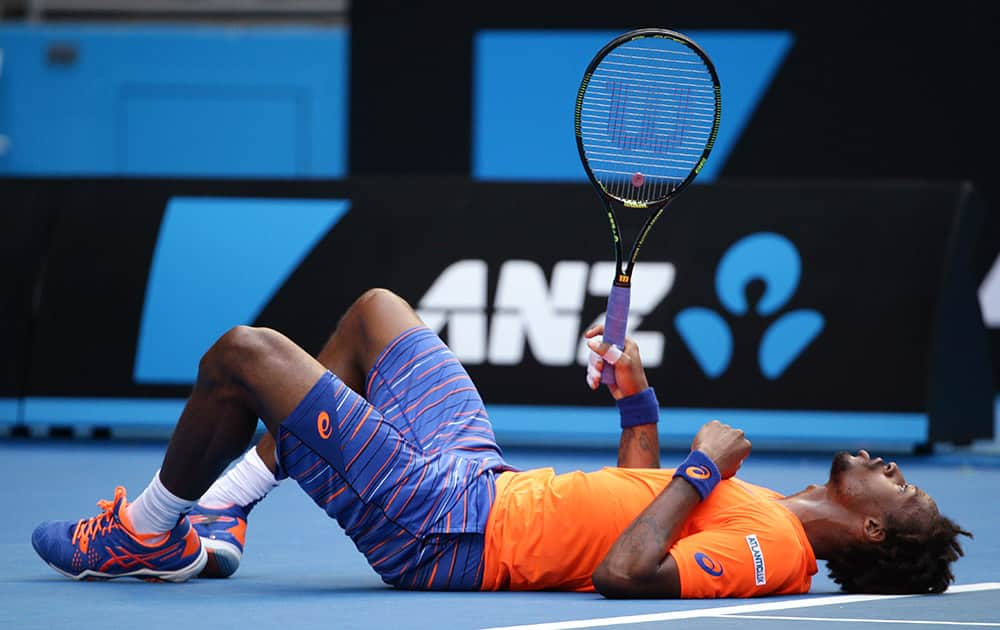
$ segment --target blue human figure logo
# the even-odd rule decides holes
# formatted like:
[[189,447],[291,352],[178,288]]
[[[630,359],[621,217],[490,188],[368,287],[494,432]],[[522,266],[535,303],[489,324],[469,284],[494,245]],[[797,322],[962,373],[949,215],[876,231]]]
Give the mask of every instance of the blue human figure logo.
[[[758,317],[771,317],[787,304],[797,289],[801,274],[801,259],[795,246],[784,236],[769,232],[760,232],[745,237],[734,244],[725,252],[716,270],[715,282],[717,295],[721,304],[730,315],[740,317],[748,315],[745,287],[752,281],[759,280],[765,284],[764,294],[753,309]],[[758,348],[758,364],[762,374],[769,380],[778,379],[824,328],[825,320],[819,312],[809,309],[797,309],[783,314],[766,329]],[[675,317],[675,326],[702,370],[712,380],[726,372],[732,358],[734,344],[730,326],[722,315],[706,307],[689,307]]]

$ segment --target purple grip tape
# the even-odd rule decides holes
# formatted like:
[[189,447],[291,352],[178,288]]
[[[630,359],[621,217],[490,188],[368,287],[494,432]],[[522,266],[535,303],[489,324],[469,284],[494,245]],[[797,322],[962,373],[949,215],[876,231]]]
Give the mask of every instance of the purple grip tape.
[[[612,288],[609,295],[603,339],[605,343],[616,345],[619,349],[623,349],[625,340],[630,298],[630,287],[620,286],[616,284]],[[606,365],[602,371],[601,382],[607,385],[612,385],[616,384],[613,366]]]

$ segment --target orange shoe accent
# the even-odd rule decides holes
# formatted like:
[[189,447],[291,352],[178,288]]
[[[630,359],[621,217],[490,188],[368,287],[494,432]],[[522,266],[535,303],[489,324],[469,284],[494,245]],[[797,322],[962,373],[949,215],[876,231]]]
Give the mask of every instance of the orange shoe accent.
[[200,539],[196,531],[193,527],[190,527],[185,537],[185,547],[182,553],[181,557],[187,557],[194,554],[195,555],[201,553],[201,547],[202,547]]
[[235,526],[227,529],[239,542],[241,545],[245,545],[247,524],[245,520],[238,518]]

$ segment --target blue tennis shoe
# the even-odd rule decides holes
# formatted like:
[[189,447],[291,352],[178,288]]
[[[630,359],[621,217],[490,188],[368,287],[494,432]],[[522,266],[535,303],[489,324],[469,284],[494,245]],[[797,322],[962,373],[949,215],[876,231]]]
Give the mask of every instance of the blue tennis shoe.
[[182,582],[198,575],[208,561],[208,554],[187,517],[180,518],[173,530],[164,534],[145,535],[134,532],[127,518],[126,509],[127,504],[125,488],[117,486],[113,501],[102,500],[97,503],[103,511],[96,516],[75,521],[45,521],[35,529],[32,536],[32,545],[41,558],[59,573],[77,580],[103,580],[124,577],[132,577],[154,581]]
[[201,540],[202,546],[207,550],[208,560],[199,576],[209,578],[225,578],[231,576],[237,569],[241,561],[246,539],[247,517],[254,504],[246,507],[234,505],[219,508],[210,508],[199,504],[188,515]]

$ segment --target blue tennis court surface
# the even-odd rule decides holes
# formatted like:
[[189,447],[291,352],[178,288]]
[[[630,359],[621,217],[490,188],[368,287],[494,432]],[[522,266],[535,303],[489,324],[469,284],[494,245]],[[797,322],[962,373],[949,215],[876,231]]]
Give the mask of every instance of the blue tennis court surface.
[[[542,629],[589,627],[779,628],[906,627],[1000,627],[1000,584],[995,567],[1000,566],[1000,458],[954,454],[898,459],[909,481],[929,491],[944,512],[977,536],[965,544],[967,556],[956,564],[957,586],[944,596],[884,597],[838,595],[821,562],[810,596],[748,600],[684,601],[610,601],[593,594],[555,593],[432,593],[399,591],[384,585],[343,533],[290,481],[275,490],[251,515],[244,564],[229,580],[197,580],[184,584],[155,584],[135,580],[78,583],[59,576],[38,559],[30,545],[30,532],[40,520],[77,518],[97,514],[96,500],[112,496],[115,485],[125,485],[133,498],[144,488],[160,463],[164,444],[107,442],[59,442],[7,440],[0,443],[0,473],[7,481],[0,495],[8,512],[0,529],[0,628],[96,628],[259,627],[398,628],[501,628],[530,625]],[[827,479],[829,456],[757,453],[745,463],[740,477],[787,494]],[[508,450],[509,461],[522,468],[553,466],[559,471],[590,470],[614,464],[615,452]],[[680,460],[681,452],[664,452],[664,466]]]

